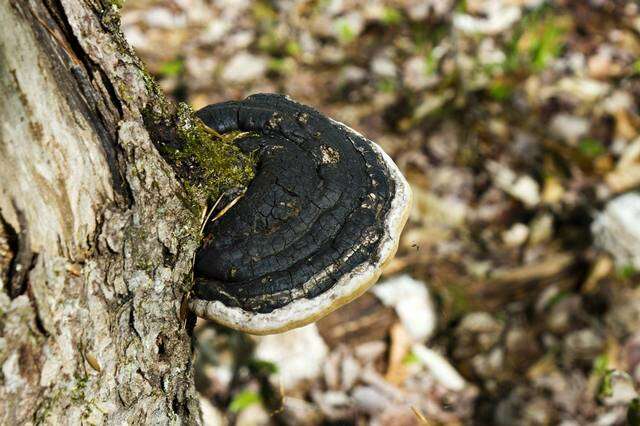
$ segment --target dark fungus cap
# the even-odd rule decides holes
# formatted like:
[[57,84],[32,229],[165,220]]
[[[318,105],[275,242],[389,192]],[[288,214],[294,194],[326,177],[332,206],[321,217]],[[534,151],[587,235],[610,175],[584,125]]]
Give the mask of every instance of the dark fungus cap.
[[205,225],[203,246],[196,253],[194,296],[190,305],[197,314],[233,328],[256,334],[275,333],[304,325],[316,320],[363,293],[380,277],[382,267],[396,252],[401,231],[407,219],[411,197],[410,188],[398,168],[379,146],[348,127],[284,96],[272,94],[257,94],[238,102],[233,101],[207,106],[196,113],[206,125],[221,133],[232,131],[251,132],[237,140],[237,144],[244,153],[254,153],[258,160],[255,178],[249,185],[244,196],[220,218]]

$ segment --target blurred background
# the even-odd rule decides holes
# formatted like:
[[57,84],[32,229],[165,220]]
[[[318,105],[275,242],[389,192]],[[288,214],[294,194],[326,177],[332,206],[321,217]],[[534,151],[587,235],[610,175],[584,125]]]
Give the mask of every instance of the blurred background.
[[354,128],[381,145],[405,173],[414,191],[413,209],[398,252],[378,285],[358,300],[313,325],[286,334],[255,338],[202,321],[196,327],[196,378],[206,425],[327,424],[387,425],[442,424],[605,425],[640,424],[640,195],[633,190],[640,187],[640,3],[620,0],[376,0],[258,1],[240,0],[127,0],[121,13],[125,35],[169,96],[197,107],[258,92],[282,92]]

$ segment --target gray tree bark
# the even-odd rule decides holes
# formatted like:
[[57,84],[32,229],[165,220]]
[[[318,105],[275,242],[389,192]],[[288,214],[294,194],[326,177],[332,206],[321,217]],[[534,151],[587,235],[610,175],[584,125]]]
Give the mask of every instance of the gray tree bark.
[[200,218],[185,207],[183,187],[151,141],[149,124],[143,118],[144,109],[161,111],[154,85],[120,33],[117,5],[97,0],[0,0],[0,278],[0,424],[199,424],[200,411],[193,383],[192,352],[185,324],[184,298],[190,288],[192,259],[196,247]]

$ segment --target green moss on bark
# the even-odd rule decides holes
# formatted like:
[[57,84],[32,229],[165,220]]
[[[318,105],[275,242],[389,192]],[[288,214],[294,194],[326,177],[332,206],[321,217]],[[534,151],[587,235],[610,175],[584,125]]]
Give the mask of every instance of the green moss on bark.
[[176,163],[182,168],[188,168],[190,175],[184,182],[185,189],[190,193],[192,199],[197,203],[215,200],[225,191],[232,188],[246,187],[254,175],[254,162],[252,158],[242,153],[233,141],[243,134],[239,132],[232,132],[222,135],[207,127],[200,119],[196,117],[193,110],[185,103],[180,103],[177,108],[177,136],[183,142],[181,147],[172,150],[171,155]]
[[205,125],[195,114],[191,107],[185,103],[173,104],[164,96],[151,76],[146,72],[143,76],[150,97],[150,101],[144,111],[145,122],[154,142],[165,158],[173,167],[184,188],[188,197],[185,201],[191,210],[197,213],[209,202],[215,201],[219,196],[229,189],[246,187],[253,177],[255,160],[241,152],[234,142],[243,132],[231,132],[221,135]]

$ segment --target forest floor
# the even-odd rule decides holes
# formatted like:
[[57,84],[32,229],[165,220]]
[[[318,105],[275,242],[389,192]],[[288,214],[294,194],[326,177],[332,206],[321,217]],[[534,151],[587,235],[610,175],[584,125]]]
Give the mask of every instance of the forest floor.
[[353,127],[381,145],[406,174],[414,193],[413,209],[398,252],[373,291],[315,324],[287,334],[254,338],[202,321],[196,327],[197,383],[207,424],[367,424],[382,425],[443,424],[610,425],[640,422],[640,197],[632,191],[640,186],[640,5],[635,1],[599,0],[407,0],[371,1],[127,0],[122,11],[122,25],[128,39],[167,93],[196,107],[260,92],[281,92]]

